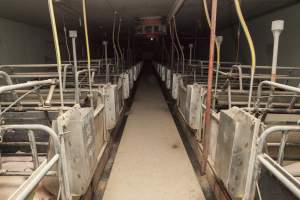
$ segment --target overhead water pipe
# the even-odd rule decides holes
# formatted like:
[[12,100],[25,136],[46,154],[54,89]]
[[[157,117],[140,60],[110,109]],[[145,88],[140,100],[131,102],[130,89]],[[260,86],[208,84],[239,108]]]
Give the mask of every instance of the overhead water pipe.
[[178,36],[177,29],[175,16],[174,15],[173,20],[175,35],[177,40],[178,46],[180,50],[182,58],[182,74],[186,73],[185,72],[185,59],[183,49],[183,47],[182,47]]
[[217,0],[212,0],[211,22],[211,24],[210,28],[211,30],[210,37],[210,46],[209,55],[208,74],[207,91],[206,102],[205,123],[205,131],[203,143],[203,161],[201,166],[201,170],[202,174],[205,174],[208,160],[209,146],[210,125],[211,115],[212,92],[213,71],[214,61],[214,52],[216,33],[216,27],[217,7]]
[[180,62],[180,57],[178,49],[174,41],[174,32],[172,23],[169,23],[170,33],[171,38],[172,42],[172,53],[171,64],[173,69],[174,61],[174,49],[175,49],[177,57],[176,72],[177,74],[179,71],[178,66],[179,60]]
[[284,29],[284,21],[282,20],[277,20],[272,22],[272,29],[274,40],[273,52],[272,67],[272,73],[271,80],[272,82],[276,82],[276,72],[278,57],[278,56],[279,38],[281,34]]
[[246,36],[247,41],[250,49],[251,55],[251,76],[249,93],[248,106],[248,108],[250,108],[252,99],[253,87],[254,76],[256,67],[256,57],[255,50],[252,38],[246,23],[242,13],[239,0],[234,0],[236,11],[241,25]]
[[216,38],[217,54],[218,59],[217,64],[216,76],[215,80],[214,95],[213,105],[213,109],[215,109],[216,99],[217,88],[218,82],[218,78],[220,66],[220,57],[221,57],[220,53],[221,45],[223,41],[223,36],[219,36]]
[[87,24],[87,20],[86,7],[86,0],[82,0],[83,12],[84,24],[85,38],[87,58],[88,71],[89,85],[90,99],[91,107],[93,107],[93,102],[92,95],[93,97],[92,90],[92,86],[91,65],[90,51],[89,40]]
[[61,55],[60,51],[58,34],[56,25],[56,21],[54,11],[53,4],[53,0],[48,0],[48,5],[51,22],[51,24],[53,35],[55,49],[57,65],[58,69],[59,80],[60,90],[60,96],[61,106],[62,110],[64,106],[64,100],[62,88],[62,79],[61,72],[62,66]]
[[115,33],[116,19],[117,11],[114,12],[113,26],[112,39],[114,52],[116,65],[118,66],[119,62],[119,57],[118,52],[116,47],[115,38]]
[[177,13],[183,4],[185,0],[176,0],[176,2],[172,5],[171,10],[170,10],[167,18],[169,22],[173,19],[174,15],[175,17]]
[[121,68],[121,72],[123,72],[123,54],[122,50],[120,46],[120,33],[122,21],[122,19],[120,16],[119,19],[118,29],[117,36],[117,47],[119,51],[120,55],[120,62]]

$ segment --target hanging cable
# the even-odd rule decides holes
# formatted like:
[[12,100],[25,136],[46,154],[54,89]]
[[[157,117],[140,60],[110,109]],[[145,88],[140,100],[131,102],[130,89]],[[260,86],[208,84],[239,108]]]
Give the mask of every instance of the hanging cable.
[[251,106],[252,97],[253,87],[254,76],[256,67],[256,57],[255,50],[252,38],[246,23],[242,13],[239,0],[234,0],[236,11],[242,27],[246,36],[247,41],[250,49],[251,55],[251,66],[252,64],[251,71],[251,75],[250,86],[248,104],[248,108],[252,107]]
[[[174,35],[173,28],[172,24],[169,25],[170,31],[170,32],[172,43],[172,48],[174,48],[176,52],[177,57],[176,72],[177,74],[179,71],[178,66],[180,59],[180,57],[178,49],[174,41]],[[174,64],[173,58],[172,60],[172,64]]]
[[68,56],[68,60],[70,64],[71,62],[71,56],[69,47],[68,43],[67,28],[66,27],[64,15],[63,16],[63,21],[64,31],[65,43],[67,51]]
[[115,10],[114,13],[113,26],[112,39],[114,52],[116,65],[118,66],[119,61],[119,57],[118,52],[116,48],[115,38],[115,34],[116,18],[117,13]]
[[180,42],[177,31],[176,22],[174,15],[173,17],[173,21],[175,34],[178,44],[182,57],[182,74],[186,73],[185,72],[185,59],[183,49]]
[[121,69],[121,73],[123,73],[123,54],[120,44],[120,34],[122,19],[120,16],[119,21],[118,27],[117,38],[117,45],[120,55],[120,61]]
[[82,0],[83,12],[84,23],[85,39],[86,46],[87,60],[88,70],[89,86],[90,99],[91,107],[93,107],[93,100],[92,95],[93,97],[92,91],[91,68],[91,62],[90,53],[89,40],[88,33],[87,22],[86,5],[86,0]]
[[53,35],[54,44],[55,48],[56,57],[58,72],[59,77],[60,93],[61,108],[65,107],[64,106],[64,100],[62,88],[62,77],[61,73],[62,69],[61,52],[60,51],[58,34],[56,24],[55,14],[54,13],[53,2],[52,0],[48,0],[49,13],[50,13],[51,24]]

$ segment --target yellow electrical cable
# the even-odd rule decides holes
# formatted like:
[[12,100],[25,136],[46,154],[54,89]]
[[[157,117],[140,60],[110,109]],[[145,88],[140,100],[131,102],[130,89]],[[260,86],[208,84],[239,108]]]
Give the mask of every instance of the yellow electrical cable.
[[54,44],[55,48],[56,58],[58,70],[59,77],[60,91],[60,95],[61,107],[64,107],[64,101],[62,89],[62,80],[61,75],[62,65],[60,49],[59,44],[59,40],[57,31],[56,22],[53,5],[53,1],[52,0],[48,0],[48,5],[51,22],[51,24],[53,35]]
[[247,41],[250,49],[251,55],[252,68],[251,69],[251,78],[249,94],[248,106],[250,109],[251,103],[252,94],[253,88],[253,82],[256,65],[256,57],[255,50],[252,38],[246,23],[242,13],[239,0],[234,0],[236,11],[240,21],[240,23],[243,29],[246,36]]
[[89,41],[88,32],[87,23],[86,6],[86,0],[82,0],[83,11],[84,23],[85,39],[86,44],[87,58],[88,72],[89,80],[89,84],[90,96],[91,108],[93,105],[92,94],[92,90],[91,73],[91,65],[90,52]]
[[236,11],[238,15],[240,22],[245,33],[246,37],[251,53],[252,69],[254,69],[255,71],[256,65],[256,57],[255,50],[252,38],[250,33],[243,16],[240,5],[239,0],[234,0],[235,4]]

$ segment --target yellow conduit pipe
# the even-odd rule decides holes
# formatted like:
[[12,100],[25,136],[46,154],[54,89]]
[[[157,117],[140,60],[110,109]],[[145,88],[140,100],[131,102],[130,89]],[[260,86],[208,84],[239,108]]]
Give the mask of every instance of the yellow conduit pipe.
[[253,89],[253,85],[254,77],[256,66],[256,57],[255,50],[252,38],[246,23],[242,13],[239,0],[234,0],[236,11],[242,27],[246,36],[247,41],[250,49],[251,55],[251,61],[252,65],[251,72],[251,77],[249,94],[248,105],[249,109],[251,106],[252,95]]
[[48,5],[51,22],[51,24],[53,35],[54,45],[55,47],[56,59],[58,70],[59,78],[60,92],[60,96],[61,106],[63,109],[64,105],[64,100],[62,88],[62,74],[61,76],[62,66],[61,55],[60,51],[58,34],[56,24],[55,14],[54,13],[53,2],[52,0],[48,0]]
[[87,58],[88,71],[89,81],[90,99],[91,107],[93,107],[92,91],[92,87],[91,72],[91,62],[90,53],[89,40],[88,33],[87,22],[86,5],[86,0],[82,0],[83,12],[84,23],[85,39],[86,46]]

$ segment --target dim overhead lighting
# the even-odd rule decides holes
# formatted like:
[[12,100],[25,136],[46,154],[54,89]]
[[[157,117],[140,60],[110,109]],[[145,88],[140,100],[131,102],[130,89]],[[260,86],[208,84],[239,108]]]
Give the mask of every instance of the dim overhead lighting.
[[152,37],[149,39],[152,41],[155,39]]

